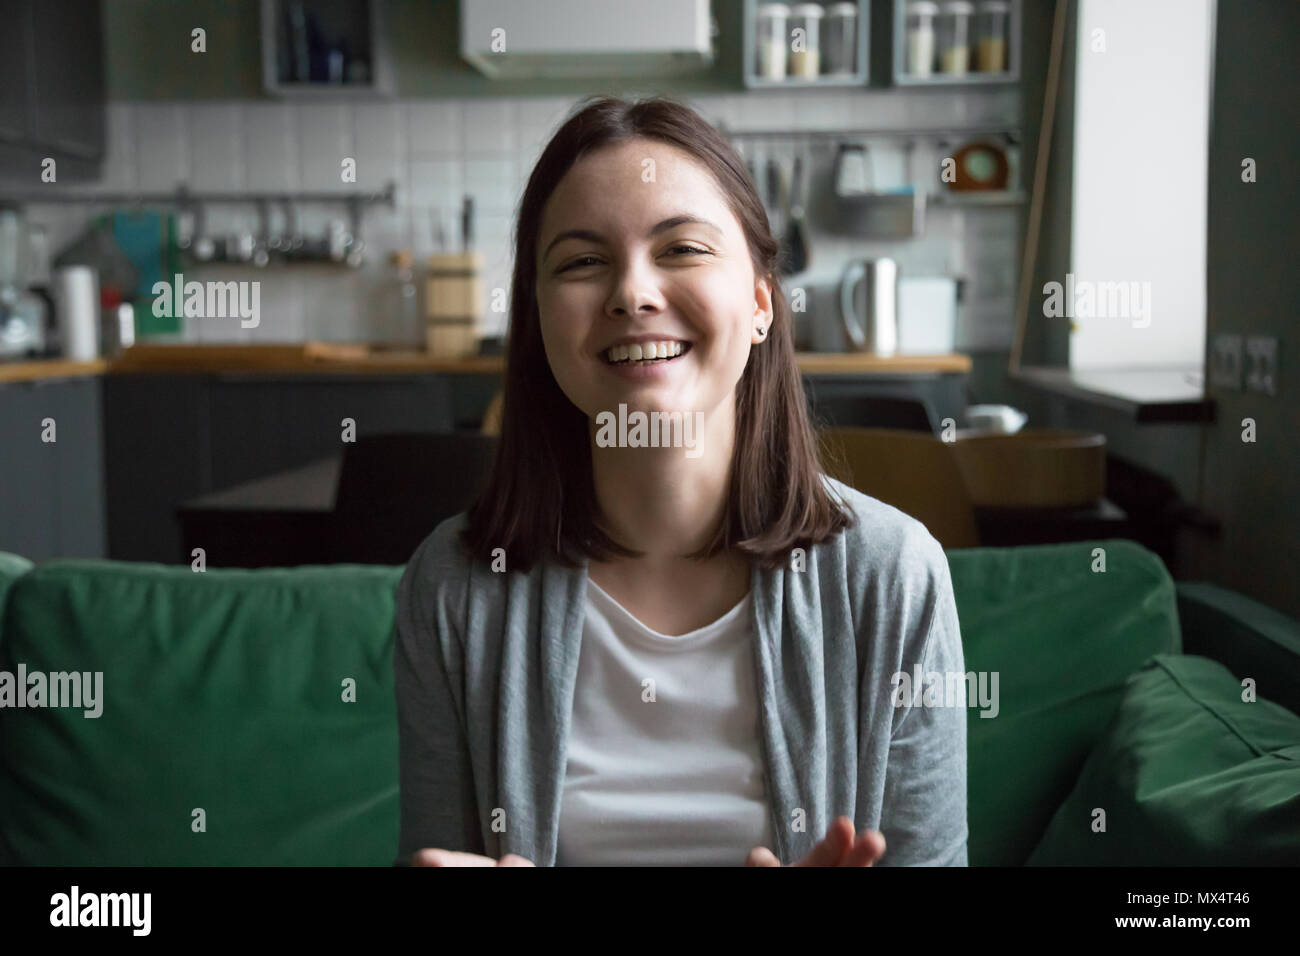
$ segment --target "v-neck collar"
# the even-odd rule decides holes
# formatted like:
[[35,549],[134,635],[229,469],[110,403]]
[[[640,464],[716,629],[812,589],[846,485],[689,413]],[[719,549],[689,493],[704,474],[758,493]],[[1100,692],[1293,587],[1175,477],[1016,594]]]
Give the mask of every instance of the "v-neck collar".
[[588,591],[587,598],[591,597],[590,588],[601,598],[602,607],[612,605],[613,611],[641,636],[647,637],[653,645],[665,647],[695,645],[701,640],[716,635],[720,630],[734,622],[752,596],[752,588],[734,605],[713,621],[679,635],[670,635],[660,632],[646,624],[588,575],[587,580]]

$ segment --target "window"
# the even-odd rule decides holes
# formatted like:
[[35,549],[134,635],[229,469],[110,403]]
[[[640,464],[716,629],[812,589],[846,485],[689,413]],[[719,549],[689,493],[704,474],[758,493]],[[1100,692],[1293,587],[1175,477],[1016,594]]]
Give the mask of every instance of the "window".
[[[1070,270],[1056,303],[1073,321],[1069,362],[1072,371],[1130,368],[1203,368],[1206,332],[1206,243],[1207,177],[1214,0],[1079,0],[1078,13]],[[1053,308],[1049,293],[1044,293],[1044,309]]]

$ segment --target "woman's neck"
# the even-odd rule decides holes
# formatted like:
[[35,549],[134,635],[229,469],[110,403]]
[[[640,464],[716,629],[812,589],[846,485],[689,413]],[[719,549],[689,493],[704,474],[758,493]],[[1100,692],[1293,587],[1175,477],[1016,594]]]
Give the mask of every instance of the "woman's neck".
[[593,426],[592,453],[594,488],[604,528],[621,544],[645,553],[643,561],[650,565],[673,563],[704,547],[711,540],[728,507],[731,462],[734,445],[734,419],[726,406],[711,417],[703,417],[701,433],[695,435],[698,457],[688,457],[686,447],[599,447]]

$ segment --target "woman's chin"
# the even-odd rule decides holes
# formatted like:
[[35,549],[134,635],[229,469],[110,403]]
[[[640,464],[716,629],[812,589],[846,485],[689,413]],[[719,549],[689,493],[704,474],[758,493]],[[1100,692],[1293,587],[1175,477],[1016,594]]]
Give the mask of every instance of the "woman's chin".
[[699,410],[689,402],[679,400],[674,396],[640,395],[614,395],[594,410],[590,417],[599,424],[601,414],[611,415],[616,422],[620,416],[627,417],[637,414],[647,416],[678,416],[693,415]]

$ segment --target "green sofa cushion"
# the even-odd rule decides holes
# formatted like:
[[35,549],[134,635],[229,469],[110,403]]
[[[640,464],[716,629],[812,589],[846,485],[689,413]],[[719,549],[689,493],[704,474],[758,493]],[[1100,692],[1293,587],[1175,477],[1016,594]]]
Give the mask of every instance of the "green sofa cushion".
[[[997,717],[982,718],[977,708],[968,709],[968,859],[972,866],[1022,865],[1040,839],[1053,814],[1071,790],[1088,755],[1115,715],[1127,678],[1154,654],[1178,652],[1180,642],[1174,585],[1160,558],[1134,541],[1108,540],[1003,549],[958,549],[947,552],[962,633],[967,671],[999,673],[999,706]],[[1105,549],[1106,571],[1094,571],[1093,548]]]
[[[191,571],[188,567],[62,559],[43,563],[17,580],[10,590],[0,654],[1,670],[103,672],[102,715],[88,718],[80,708],[0,709],[0,863],[67,865],[391,865],[398,839],[398,761],[392,663],[394,594],[401,567],[344,565],[288,569]],[[343,702],[343,680],[355,680],[355,703]],[[206,832],[193,832],[196,807],[206,814]]]
[[[1295,865],[1300,859],[1300,716],[1264,698],[1245,703],[1241,683],[1222,665],[1205,657],[1160,655],[1130,679],[1115,722],[1087,762],[1077,785],[1059,810],[1029,861],[1029,865],[1200,866]],[[1105,810],[1105,832],[1093,832],[1094,807]]]

